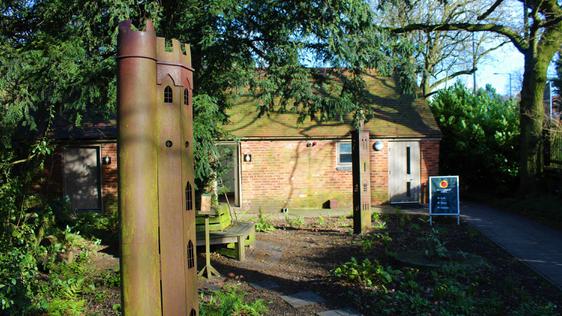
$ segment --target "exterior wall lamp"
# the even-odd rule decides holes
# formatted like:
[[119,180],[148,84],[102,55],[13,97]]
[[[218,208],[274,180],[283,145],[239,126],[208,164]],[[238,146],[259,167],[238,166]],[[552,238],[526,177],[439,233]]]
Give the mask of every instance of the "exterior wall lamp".
[[381,141],[377,140],[373,145],[373,149],[376,151],[381,151],[383,149],[384,145],[385,144]]
[[111,163],[111,157],[109,156],[104,156],[102,159],[102,164],[105,165],[110,165]]
[[244,154],[243,158],[244,162],[251,162],[252,160],[252,155],[250,154]]

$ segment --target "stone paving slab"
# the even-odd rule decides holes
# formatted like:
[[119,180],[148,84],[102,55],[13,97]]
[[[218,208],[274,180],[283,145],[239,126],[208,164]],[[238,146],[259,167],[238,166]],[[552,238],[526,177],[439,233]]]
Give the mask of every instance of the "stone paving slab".
[[279,288],[280,286],[278,283],[272,280],[261,280],[257,281],[248,283],[255,289],[260,290],[274,290]]
[[283,255],[283,251],[284,247],[280,245],[270,242],[258,240],[256,240],[255,245],[255,250],[260,250],[266,252],[269,256],[270,257],[269,261],[276,263],[279,262]]
[[461,213],[464,219],[501,247],[518,259],[526,264],[553,284],[562,290],[562,233],[551,228],[535,222],[519,215],[509,213],[480,204],[472,203],[464,203],[461,207]]
[[308,291],[299,292],[291,295],[284,295],[280,297],[292,306],[292,307],[297,308],[308,305],[321,304],[325,302],[325,301],[321,296],[314,292]]
[[361,316],[363,315],[351,309],[339,309],[337,310],[333,310],[325,311],[317,313],[318,316]]

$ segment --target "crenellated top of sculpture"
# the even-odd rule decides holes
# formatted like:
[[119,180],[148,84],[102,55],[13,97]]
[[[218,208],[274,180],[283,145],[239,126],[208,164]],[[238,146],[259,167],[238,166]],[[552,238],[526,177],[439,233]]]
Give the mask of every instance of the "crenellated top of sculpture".
[[153,59],[161,64],[167,64],[180,66],[192,70],[191,59],[190,45],[185,43],[182,51],[181,43],[176,39],[171,39],[172,47],[166,47],[166,39],[162,37],[157,37],[153,24],[150,20],[146,20],[145,30],[133,30],[131,20],[124,20],[119,25],[119,34],[118,41],[119,41],[117,58],[125,58],[132,57]]
[[184,44],[185,54],[181,48],[181,43],[176,39],[171,39],[172,45],[171,49],[166,47],[166,39],[162,37],[157,37],[157,50],[158,62],[161,62],[181,65],[191,69],[191,61],[190,44]]
[[129,19],[120,23],[119,26],[118,43],[119,41],[117,58],[126,58],[130,57],[147,58],[156,60],[156,35],[153,24],[150,20],[146,21],[145,31],[136,31],[132,29],[132,23]]

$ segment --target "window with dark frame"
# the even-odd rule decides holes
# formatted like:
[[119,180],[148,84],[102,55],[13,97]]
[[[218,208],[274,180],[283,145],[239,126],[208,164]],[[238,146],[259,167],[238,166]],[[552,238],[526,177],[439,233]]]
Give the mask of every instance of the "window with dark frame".
[[191,309],[190,316],[196,316],[196,312],[195,309]]
[[193,209],[192,189],[192,187],[189,181],[188,180],[185,191],[186,197],[186,210],[189,211]]
[[406,167],[407,171],[406,171],[409,176],[411,173],[411,150],[410,146],[407,146],[406,149]]
[[194,247],[192,242],[191,239],[188,243],[188,247],[187,252],[188,252],[187,256],[188,262],[188,268],[193,268],[195,264],[194,261]]
[[337,165],[342,166],[342,165],[349,166],[351,165],[352,161],[352,146],[351,142],[341,142],[337,143]]
[[173,101],[173,94],[172,90],[170,86],[166,86],[164,90],[164,103],[172,103]]
[[189,93],[188,89],[184,89],[184,105],[188,105],[189,103]]

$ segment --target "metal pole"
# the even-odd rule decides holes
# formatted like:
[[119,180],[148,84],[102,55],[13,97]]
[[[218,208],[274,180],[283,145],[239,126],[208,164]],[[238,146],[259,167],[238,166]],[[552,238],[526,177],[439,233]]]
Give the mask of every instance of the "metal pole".
[[512,98],[512,77],[511,73],[508,73],[509,77],[509,90],[510,98]]
[[[476,66],[476,54],[475,39],[475,35],[473,31],[472,36],[472,44],[473,62],[473,68],[477,67]],[[476,71],[474,71],[472,75],[473,77],[473,92],[476,93],[476,88],[477,90],[476,83]]]

